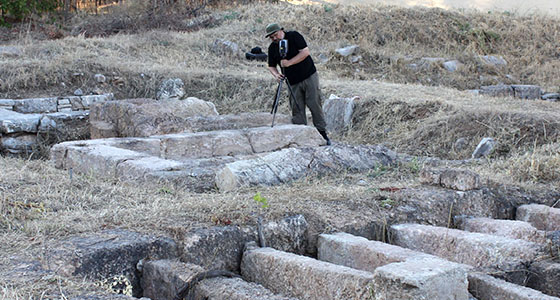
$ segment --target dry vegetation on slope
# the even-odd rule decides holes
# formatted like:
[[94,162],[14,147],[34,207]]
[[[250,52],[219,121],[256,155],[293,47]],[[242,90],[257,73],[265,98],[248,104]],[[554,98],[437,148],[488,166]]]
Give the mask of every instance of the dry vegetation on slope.
[[[412,9],[378,6],[368,8],[330,5],[298,6],[257,2],[246,6],[234,6],[202,11],[169,10],[149,19],[140,5],[117,9],[113,14],[77,17],[71,24],[55,28],[60,39],[36,39],[32,31],[21,31],[3,44],[17,46],[23,53],[16,57],[0,57],[0,98],[67,95],[80,88],[87,92],[113,92],[117,98],[153,97],[163,78],[182,78],[187,94],[214,102],[221,114],[251,111],[268,111],[276,86],[263,63],[247,61],[243,56],[225,56],[212,53],[211,45],[218,38],[234,41],[244,52],[256,46],[266,48],[268,41],[263,37],[264,25],[274,21],[281,22],[284,28],[300,30],[306,37],[314,57],[326,56],[330,61],[318,64],[323,95],[360,96],[352,129],[334,140],[352,143],[385,144],[398,152],[452,159],[467,159],[481,137],[491,136],[499,141],[498,151],[487,161],[471,166],[486,178],[535,190],[556,190],[560,182],[560,111],[557,103],[476,96],[463,90],[499,82],[541,85],[547,91],[560,91],[560,23],[547,17],[535,16],[522,17],[499,13],[453,12],[436,9]],[[266,217],[272,219],[297,213],[336,228],[345,225],[347,221],[364,222],[384,216],[389,211],[380,204],[393,196],[380,188],[417,186],[416,173],[421,166],[414,163],[389,169],[372,170],[369,174],[341,174],[326,178],[300,181],[286,186],[245,189],[231,193],[194,194],[166,185],[143,186],[105,181],[89,176],[76,176],[71,180],[66,172],[54,169],[48,161],[0,158],[0,238],[11,243],[1,243],[0,270],[16,255],[23,259],[40,257],[49,241],[73,234],[117,227],[175,235],[195,224],[253,223],[255,207],[252,196],[259,192],[270,200],[271,206]],[[92,289],[91,283],[52,277],[37,279],[32,286],[15,278],[13,284],[2,286],[2,299],[24,299],[56,294],[63,289]],[[421,71],[408,69],[403,61],[407,58],[437,57],[461,60],[466,66],[461,70],[451,74],[439,66]],[[359,44],[362,64],[354,64],[335,55],[335,48]],[[479,55],[502,55],[509,65],[503,68],[480,65]],[[97,72],[108,76],[108,83],[100,85],[92,78]],[[466,137],[468,144],[464,149],[456,149],[455,140]]]

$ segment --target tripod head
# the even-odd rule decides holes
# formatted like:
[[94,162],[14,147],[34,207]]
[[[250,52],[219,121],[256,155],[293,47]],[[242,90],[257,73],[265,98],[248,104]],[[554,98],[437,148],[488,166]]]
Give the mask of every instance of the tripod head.
[[279,41],[279,52],[280,56],[282,59],[286,58],[288,51],[288,41],[285,39],[283,39]]

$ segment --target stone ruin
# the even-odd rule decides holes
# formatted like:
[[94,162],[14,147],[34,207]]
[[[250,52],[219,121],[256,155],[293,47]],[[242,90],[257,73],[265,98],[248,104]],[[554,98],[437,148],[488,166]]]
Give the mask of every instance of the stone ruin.
[[37,149],[43,141],[47,143],[51,140],[58,142],[65,140],[85,139],[89,137],[89,111],[92,104],[114,99],[112,93],[102,95],[75,96],[25,99],[0,99],[0,153],[8,155],[29,155]]
[[[107,283],[115,293],[125,293],[133,296],[100,294],[83,296],[72,299],[133,299],[141,297],[157,300],[177,299],[178,292],[197,275],[209,270],[228,270],[234,275],[203,278],[189,290],[190,299],[364,299],[391,300],[452,299],[456,300],[533,299],[560,299],[560,263],[557,258],[560,250],[560,209],[547,205],[531,203],[531,197],[520,196],[518,202],[505,202],[497,196],[498,191],[486,186],[476,173],[457,169],[423,169],[420,175],[421,187],[398,190],[394,195],[407,200],[390,224],[381,221],[324,232],[312,231],[305,217],[298,215],[264,223],[260,226],[195,227],[179,237],[155,236],[120,229],[106,230],[96,234],[78,235],[49,246],[40,262],[13,262],[12,276],[40,276],[47,274],[82,277]],[[91,109],[90,119],[92,140],[62,142],[52,147],[51,158],[56,167],[118,180],[160,180],[182,185],[195,191],[232,190],[243,186],[280,184],[306,176],[342,170],[365,171],[380,165],[390,165],[410,159],[379,146],[347,145],[341,144],[325,147],[324,141],[313,127],[289,124],[289,116],[278,116],[279,125],[270,128],[270,114],[218,115],[211,103],[196,99],[189,100],[197,109],[179,102],[156,103],[146,99],[97,102]],[[340,121],[351,107],[347,101],[340,101],[341,108],[329,111],[342,113],[335,118]],[[164,108],[171,103],[175,109]]]

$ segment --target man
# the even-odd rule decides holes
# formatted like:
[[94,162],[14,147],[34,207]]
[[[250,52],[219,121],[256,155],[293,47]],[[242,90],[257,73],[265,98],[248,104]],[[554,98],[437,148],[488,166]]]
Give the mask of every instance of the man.
[[[292,124],[303,124],[307,125],[307,119],[305,109],[305,105],[309,108],[311,112],[314,125],[326,141],[327,145],[331,145],[331,142],[326,133],[326,124],[322,107],[319,86],[319,78],[313,61],[310,55],[310,51],[302,35],[296,31],[286,31],[277,24],[273,23],[266,26],[266,37],[273,40],[268,49],[268,67],[273,76],[279,81],[287,78],[288,82],[292,89],[296,103],[292,103]],[[288,49],[287,54],[283,59],[280,55],[279,41],[284,39],[287,40]],[[278,65],[280,65],[281,72],[278,71]]]

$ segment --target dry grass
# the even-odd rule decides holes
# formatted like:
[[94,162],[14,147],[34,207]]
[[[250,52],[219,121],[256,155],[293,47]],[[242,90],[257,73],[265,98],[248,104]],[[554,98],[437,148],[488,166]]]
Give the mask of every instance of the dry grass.
[[[378,6],[359,8],[348,6],[291,6],[287,4],[257,3],[249,6],[230,7],[198,14],[169,25],[182,32],[164,30],[166,23],[147,24],[143,18],[122,20],[138,25],[135,33],[103,36],[102,31],[118,25],[117,20],[142,8],[103,16],[107,29],[100,21],[84,17],[75,28],[75,35],[56,40],[35,40],[28,35],[9,43],[23,50],[23,55],[13,58],[0,57],[0,98],[65,95],[76,90],[114,92],[117,98],[153,97],[163,78],[182,78],[187,95],[213,101],[221,114],[269,110],[276,86],[263,63],[246,61],[241,53],[235,56],[218,55],[211,51],[211,45],[217,37],[237,42],[242,53],[256,46],[266,48],[268,41],[263,37],[264,25],[277,20],[287,29],[297,29],[306,36],[314,57],[323,54],[331,60],[318,66],[324,95],[335,94],[343,97],[360,96],[352,129],[341,135],[333,134],[335,140],[352,143],[385,144],[396,151],[454,159],[468,158],[481,137],[492,136],[500,146],[491,159],[471,168],[497,182],[554,190],[560,185],[558,140],[560,136],[560,115],[556,103],[476,96],[460,90],[498,81],[539,84],[552,91],[559,90],[560,23],[548,17],[449,12],[438,9],[412,9]],[[268,220],[301,213],[319,229],[344,227],[350,221],[365,223],[386,218],[390,212],[382,204],[392,196],[383,187],[409,187],[417,185],[416,172],[423,166],[413,163],[392,168],[378,168],[366,174],[338,174],[317,179],[307,179],[277,187],[246,188],[235,192],[195,194],[160,182],[147,185],[108,181],[92,176],[75,174],[71,180],[68,173],[54,168],[45,160],[27,160],[1,157],[0,165],[0,238],[11,243],[0,243],[0,278],[7,278],[3,272],[14,256],[31,260],[40,259],[42,249],[52,241],[76,234],[117,227],[158,234],[179,235],[190,228],[203,225],[253,224],[258,205],[251,199],[258,192],[269,200],[270,207],[264,214]],[[50,278],[15,279],[0,286],[0,299],[38,299],[42,294],[54,296],[62,290],[93,290],[92,282],[78,282],[65,278]],[[441,57],[462,60],[466,67],[457,73],[448,73],[437,64],[423,71],[412,71],[406,64],[422,57]],[[335,55],[335,49],[351,44],[360,45],[361,64],[354,64]],[[502,55],[509,63],[504,69],[482,66],[477,56],[485,54]],[[97,84],[92,77],[98,72],[108,76],[107,84]],[[455,147],[457,138],[466,138],[469,144],[462,150]],[[92,33],[84,33],[87,24],[92,24]],[[281,111],[288,111],[284,100]]]

